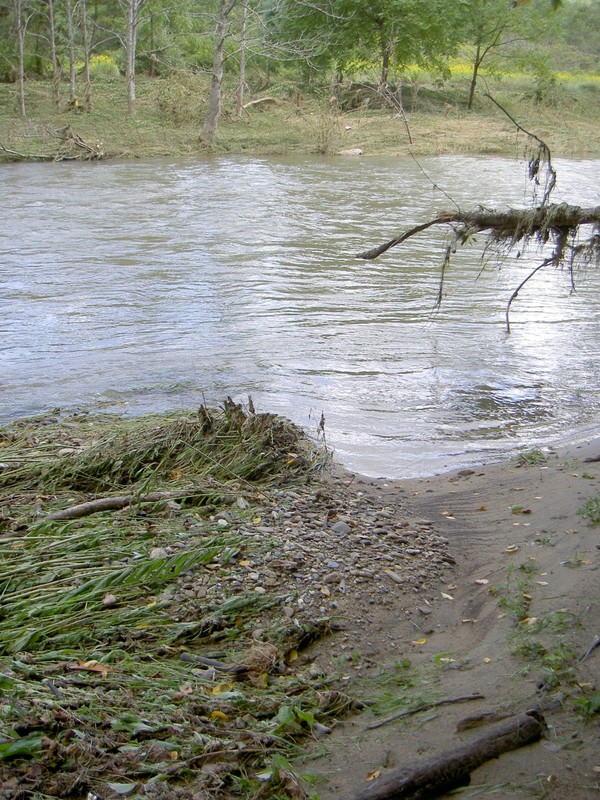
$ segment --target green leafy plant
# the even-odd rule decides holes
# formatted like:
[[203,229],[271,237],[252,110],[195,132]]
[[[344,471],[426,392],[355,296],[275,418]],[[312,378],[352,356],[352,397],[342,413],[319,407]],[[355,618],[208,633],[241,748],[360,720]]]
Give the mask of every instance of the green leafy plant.
[[534,449],[532,450],[523,452],[516,456],[515,461],[517,466],[528,466],[547,463],[549,457],[542,451],[538,449]]
[[600,689],[596,689],[588,696],[582,696],[575,699],[574,704],[575,710],[578,715],[587,720],[591,719],[596,714],[600,713]]
[[591,498],[578,510],[578,514],[589,522],[589,525],[594,527],[600,524],[600,493],[597,493],[594,497]]

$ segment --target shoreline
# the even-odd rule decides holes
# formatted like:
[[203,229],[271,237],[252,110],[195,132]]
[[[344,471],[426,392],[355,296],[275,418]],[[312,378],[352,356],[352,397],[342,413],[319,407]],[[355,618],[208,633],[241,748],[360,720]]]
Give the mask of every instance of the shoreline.
[[[599,491],[600,463],[584,459],[600,457],[600,437],[550,450],[540,463],[505,461],[427,478],[392,481],[353,476],[348,490],[373,492],[382,504],[401,503],[405,513],[444,537],[456,564],[437,588],[414,593],[401,587],[390,588],[400,602],[375,610],[369,604],[355,614],[346,634],[345,649],[362,654],[358,663],[347,667],[351,685],[363,686],[359,699],[375,704],[372,709],[341,723],[329,745],[329,753],[309,767],[326,781],[320,799],[328,800],[354,793],[373,774],[385,776],[388,770],[444,750],[466,735],[457,736],[456,725],[469,714],[507,715],[534,707],[543,708],[549,729],[541,743],[503,756],[482,766],[473,777],[474,785],[505,787],[502,797],[526,800],[543,775],[545,798],[587,800],[599,789],[593,718],[586,725],[574,712],[578,695],[600,685],[600,659],[598,652],[580,665],[577,661],[598,633],[600,549],[599,532],[578,514],[584,502]],[[470,707],[458,706],[396,722],[372,731],[367,726],[381,720],[381,687],[401,662],[410,663],[410,680],[448,698],[480,691],[486,699]],[[577,752],[563,748],[569,737],[577,741]],[[563,628],[558,620],[572,620]]]

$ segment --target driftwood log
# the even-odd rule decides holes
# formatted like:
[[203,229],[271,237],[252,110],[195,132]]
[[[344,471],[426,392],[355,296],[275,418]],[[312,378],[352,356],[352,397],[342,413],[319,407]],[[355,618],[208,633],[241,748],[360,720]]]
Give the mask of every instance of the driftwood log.
[[97,513],[110,510],[119,510],[135,504],[149,503],[172,499],[177,496],[170,493],[160,492],[156,492],[143,495],[132,495],[102,498],[89,501],[49,514],[45,519],[54,520],[66,520],[77,519]]
[[476,738],[439,754],[391,771],[354,795],[352,800],[423,800],[436,797],[450,790],[470,784],[470,773],[487,761],[540,739],[546,727],[543,715],[533,710],[519,714],[490,727],[487,731]]

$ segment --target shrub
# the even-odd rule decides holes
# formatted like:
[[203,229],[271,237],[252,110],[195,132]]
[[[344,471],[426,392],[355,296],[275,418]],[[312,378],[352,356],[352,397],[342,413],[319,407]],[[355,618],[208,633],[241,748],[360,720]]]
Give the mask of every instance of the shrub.
[[90,60],[90,76],[93,80],[118,78],[120,74],[118,66],[114,59],[109,54],[100,54],[93,56]]

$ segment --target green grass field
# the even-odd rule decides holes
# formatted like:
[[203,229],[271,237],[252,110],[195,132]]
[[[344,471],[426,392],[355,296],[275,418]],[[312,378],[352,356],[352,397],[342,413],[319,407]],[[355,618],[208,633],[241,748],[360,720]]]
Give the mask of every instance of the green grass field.
[[[227,85],[217,138],[210,151],[243,154],[335,153],[346,148],[361,148],[366,155],[414,153],[418,154],[459,153],[515,153],[515,128],[510,121],[484,94],[489,93],[524,127],[546,140],[555,156],[592,157],[600,155],[600,75],[553,74],[546,82],[521,74],[480,77],[473,111],[466,111],[470,75],[467,63],[456,62],[451,69],[452,77],[439,86],[425,71],[409,70],[401,90],[407,125],[394,110],[371,101],[367,88],[362,101],[349,110],[343,102],[333,102],[330,88],[303,94],[288,82],[248,94],[247,100],[270,96],[271,103],[250,107],[238,118],[234,106],[235,85]],[[125,81],[120,76],[94,81],[91,113],[67,111],[67,87],[63,85],[61,109],[52,105],[49,82],[29,79],[26,86],[27,119],[18,117],[15,85],[0,83],[0,146],[15,153],[0,153],[7,161],[24,156],[53,156],[60,148],[60,130],[68,125],[87,145],[108,157],[147,157],[192,155],[208,152],[200,137],[208,93],[208,77],[185,72],[164,79],[141,76],[137,83],[137,116],[127,116]],[[413,141],[409,143],[407,124]]]

